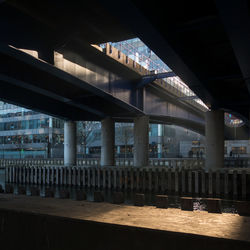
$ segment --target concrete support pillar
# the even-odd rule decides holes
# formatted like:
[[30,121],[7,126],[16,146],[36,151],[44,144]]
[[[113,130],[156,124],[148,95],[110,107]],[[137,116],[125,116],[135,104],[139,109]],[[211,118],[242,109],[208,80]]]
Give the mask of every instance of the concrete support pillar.
[[149,140],[149,117],[147,116],[143,116],[135,118],[134,123],[134,166],[139,167],[148,166],[148,160]]
[[120,154],[120,146],[118,144],[117,149],[117,153]]
[[220,110],[214,110],[206,112],[206,127],[205,131],[206,137],[206,161],[205,165],[206,169],[215,169],[222,168],[224,165],[224,112]]
[[101,166],[113,166],[115,165],[114,156],[114,150],[115,134],[114,121],[111,119],[113,118],[107,118],[101,121],[101,127],[102,125],[101,132]]
[[162,144],[157,144],[157,154],[158,152],[157,156],[159,159],[162,158]]
[[64,165],[76,165],[76,122],[72,121],[66,121],[64,124]]

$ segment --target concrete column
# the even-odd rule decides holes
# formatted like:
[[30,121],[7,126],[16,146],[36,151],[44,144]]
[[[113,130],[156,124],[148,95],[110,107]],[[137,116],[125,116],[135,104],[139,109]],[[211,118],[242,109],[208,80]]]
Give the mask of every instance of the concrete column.
[[157,155],[159,159],[162,158],[162,144],[157,144],[157,151],[158,155]]
[[117,154],[120,154],[120,146],[118,144],[117,149]]
[[206,137],[206,160],[205,165],[206,169],[215,169],[222,168],[224,165],[224,112],[220,110],[214,110],[206,112],[206,127],[205,131]]
[[110,119],[109,117],[101,121],[101,124],[101,166],[114,166],[115,164],[114,155],[114,151],[115,133],[114,122],[111,117]]
[[72,121],[66,121],[64,124],[64,165],[76,165],[76,122]]
[[139,167],[141,167],[148,166],[149,162],[148,156],[149,142],[149,117],[147,116],[143,116],[135,118],[134,123],[134,166]]

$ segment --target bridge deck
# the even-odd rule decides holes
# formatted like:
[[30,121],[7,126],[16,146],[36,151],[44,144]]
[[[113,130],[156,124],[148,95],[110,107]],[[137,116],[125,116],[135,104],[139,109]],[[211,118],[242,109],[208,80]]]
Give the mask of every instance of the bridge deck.
[[137,227],[162,230],[166,231],[206,236],[218,238],[246,241],[250,242],[249,232],[250,230],[250,217],[239,216],[238,214],[231,214],[227,213],[219,214],[213,214],[203,211],[198,211],[190,212],[172,208],[165,209],[161,209],[150,206],[138,207],[126,205],[117,205],[106,203],[97,203],[86,201],[80,201],[66,200],[54,198],[28,197],[30,196],[2,194],[0,196],[0,211],[3,209],[28,212],[39,214],[57,216],[70,218],[84,220],[116,224]]

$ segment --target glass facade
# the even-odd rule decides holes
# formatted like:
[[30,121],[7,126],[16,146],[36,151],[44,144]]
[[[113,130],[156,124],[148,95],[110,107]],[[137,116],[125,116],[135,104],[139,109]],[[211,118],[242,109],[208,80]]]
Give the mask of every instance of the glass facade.
[[47,128],[49,123],[49,118],[42,118],[38,119],[22,120],[17,121],[5,122],[0,122],[0,131],[15,130],[21,130],[32,129]]
[[43,114],[7,103],[0,102],[0,158],[32,158],[63,157],[63,121]]
[[155,73],[170,71],[170,69],[153,51],[149,48],[138,38],[134,38],[134,39],[125,40],[120,42],[112,43],[112,46],[116,47],[116,48],[127,56],[141,65],[145,68]]

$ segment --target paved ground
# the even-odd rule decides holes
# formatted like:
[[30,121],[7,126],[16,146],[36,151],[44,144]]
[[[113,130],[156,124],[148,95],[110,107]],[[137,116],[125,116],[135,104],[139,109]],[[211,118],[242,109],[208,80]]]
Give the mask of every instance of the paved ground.
[[203,211],[198,211],[190,212],[172,208],[166,209],[160,209],[152,206],[138,207],[123,205],[117,205],[106,203],[97,203],[86,201],[75,201],[68,199],[47,198],[26,196],[22,195],[0,194],[0,208],[19,210],[44,214],[54,215],[79,219],[90,220],[101,222],[111,223],[157,229],[180,232],[189,233],[222,238],[250,241],[250,217],[245,217],[234,214],[225,213],[221,214],[213,214]]

